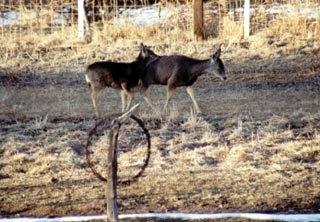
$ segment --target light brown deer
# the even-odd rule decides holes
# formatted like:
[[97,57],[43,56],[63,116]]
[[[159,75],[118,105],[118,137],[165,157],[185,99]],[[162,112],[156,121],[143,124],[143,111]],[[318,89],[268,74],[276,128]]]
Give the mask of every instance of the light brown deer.
[[[208,59],[204,60],[200,60],[188,57],[181,55],[159,56],[146,67],[142,76],[143,88],[143,93],[147,102],[150,106],[154,108],[154,107],[148,95],[147,91],[150,86],[155,84],[162,85],[167,85],[167,98],[166,102],[164,106],[164,111],[166,111],[169,103],[177,87],[186,87],[187,92],[192,100],[196,110],[198,114],[201,112],[200,108],[195,98],[194,93],[192,86],[199,76],[206,73],[215,75],[222,80],[226,80],[227,78],[224,65],[220,58],[221,52],[221,47]],[[151,51],[155,56],[157,55]]]

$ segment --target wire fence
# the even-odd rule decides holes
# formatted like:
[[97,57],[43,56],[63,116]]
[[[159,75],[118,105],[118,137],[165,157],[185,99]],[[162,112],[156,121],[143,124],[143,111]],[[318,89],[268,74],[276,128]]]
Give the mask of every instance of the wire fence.
[[[25,35],[38,33],[45,34],[49,34],[54,31],[63,29],[66,27],[76,27],[77,23],[77,0],[58,0],[54,1],[42,0],[31,1],[29,0],[3,0],[0,3],[0,22],[1,38],[20,38]],[[117,0],[103,1],[93,0],[91,1],[85,1],[85,10],[88,23],[106,23],[119,24],[123,20],[138,25],[155,25],[162,24],[162,27],[176,25],[189,29],[192,27],[191,4],[177,4],[174,8],[169,6],[169,2],[162,3],[144,0],[142,1],[115,1]],[[320,5],[318,0],[312,1],[278,0],[251,0],[250,14],[251,34],[253,34],[268,26],[277,16],[304,16],[308,22],[312,22],[316,21],[320,14]],[[207,35],[211,35],[218,36],[223,28],[225,20],[233,22],[240,27],[243,23],[243,8],[244,0],[224,0],[220,1],[210,1],[204,4],[205,27]]]
[[7,0],[3,0],[0,4],[0,19],[1,37],[20,37],[27,34],[36,33],[49,33],[53,30],[61,29],[63,27],[72,25],[76,23],[76,10],[77,2],[76,0],[66,1],[62,0],[52,1],[43,1],[45,0],[31,1],[21,0],[17,1]]

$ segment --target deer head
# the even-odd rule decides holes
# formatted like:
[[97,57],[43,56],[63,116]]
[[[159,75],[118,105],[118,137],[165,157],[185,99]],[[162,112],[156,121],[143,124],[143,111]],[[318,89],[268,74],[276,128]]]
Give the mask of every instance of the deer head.
[[145,46],[142,42],[140,45],[140,52],[137,58],[137,60],[139,60],[149,57],[156,57],[157,55],[147,46]]
[[219,46],[219,49],[213,54],[211,59],[210,62],[211,63],[210,66],[207,71],[210,73],[212,73],[216,76],[222,80],[226,80],[227,78],[225,71],[224,65],[221,59],[220,58],[221,53],[221,49]]

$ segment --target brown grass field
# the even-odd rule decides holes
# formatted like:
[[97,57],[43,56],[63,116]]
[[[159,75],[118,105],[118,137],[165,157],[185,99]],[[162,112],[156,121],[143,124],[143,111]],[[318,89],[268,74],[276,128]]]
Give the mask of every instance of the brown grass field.
[[[1,47],[0,88],[0,217],[48,217],[72,215],[92,215],[105,213],[105,198],[104,183],[99,181],[87,167],[84,149],[88,132],[95,124],[93,108],[90,98],[90,91],[85,83],[83,71],[90,62],[105,59],[120,61],[130,61],[137,56],[140,42],[147,44],[158,54],[182,54],[198,58],[208,58],[222,42],[222,58],[227,69],[228,81],[222,82],[213,76],[204,75],[199,78],[194,87],[203,114],[196,116],[191,108],[192,102],[183,88],[177,90],[171,104],[169,114],[155,115],[143,100],[141,95],[137,92],[134,102],[140,104],[138,116],[143,119],[152,137],[152,151],[150,163],[142,177],[130,186],[120,186],[118,204],[121,213],[146,212],[264,212],[309,213],[320,212],[320,56],[319,21],[309,26],[298,18],[285,22],[286,30],[278,28],[283,20],[245,40],[226,28],[220,38],[210,38],[201,42],[194,41],[190,33],[173,29],[165,32],[159,28],[128,25],[113,27],[109,25],[104,29],[96,30],[87,42],[78,41],[73,28],[45,36],[29,34],[18,40],[8,39]],[[123,126],[120,138],[119,174],[121,178],[130,176],[136,172],[143,161],[145,144],[139,144],[142,138],[137,126],[130,122]],[[108,88],[100,98],[100,104],[106,114],[120,111],[121,107],[119,92]],[[102,173],[107,146],[106,138],[101,138],[93,148],[93,157],[98,168]],[[153,86],[150,91],[155,104],[161,109],[166,99],[166,88],[162,86]],[[239,219],[229,221],[251,221]]]

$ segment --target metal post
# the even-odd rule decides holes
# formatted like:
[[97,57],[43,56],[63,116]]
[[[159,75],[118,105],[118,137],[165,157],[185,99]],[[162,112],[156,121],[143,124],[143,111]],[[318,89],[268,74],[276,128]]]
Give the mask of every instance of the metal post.
[[248,38],[250,34],[250,0],[245,0],[244,5],[244,38]]
[[85,15],[84,4],[84,0],[78,0],[78,36],[80,39],[84,39],[84,23]]

